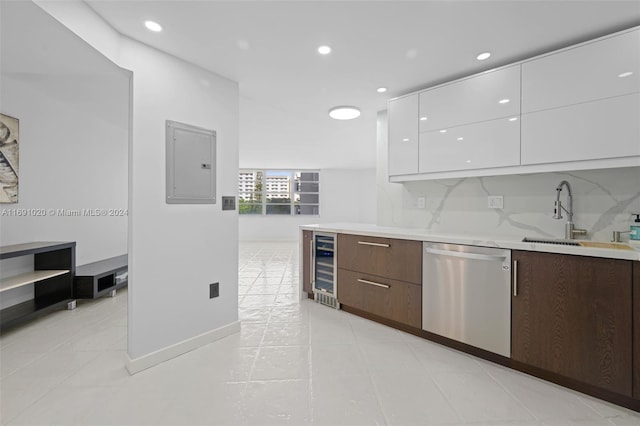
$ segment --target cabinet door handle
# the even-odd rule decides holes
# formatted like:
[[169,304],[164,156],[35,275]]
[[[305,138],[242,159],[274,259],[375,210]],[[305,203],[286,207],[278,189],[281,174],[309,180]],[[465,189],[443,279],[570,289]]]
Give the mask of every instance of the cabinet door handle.
[[310,282],[313,287],[314,269],[315,260],[314,257],[314,246],[313,241],[312,239],[309,249],[309,267],[310,265],[309,272],[310,276],[309,277]]
[[358,244],[363,245],[373,246],[378,247],[382,247],[389,248],[390,246],[390,244],[377,243],[364,241],[358,241]]
[[366,284],[384,288],[388,289],[391,287],[388,285],[379,283],[367,280],[361,279],[357,279],[358,282]]
[[514,276],[513,281],[513,296],[517,298],[518,292],[518,261],[514,259],[513,264],[513,272]]

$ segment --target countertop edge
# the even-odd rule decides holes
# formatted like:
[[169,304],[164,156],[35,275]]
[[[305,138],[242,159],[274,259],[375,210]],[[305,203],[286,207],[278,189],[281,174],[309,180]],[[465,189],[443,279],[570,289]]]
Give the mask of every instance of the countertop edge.
[[625,250],[602,248],[558,245],[542,243],[531,243],[506,237],[495,239],[482,236],[471,236],[447,234],[435,234],[427,232],[423,229],[407,228],[383,227],[371,224],[349,223],[329,223],[325,224],[318,224],[300,225],[300,230],[305,230],[334,233],[339,233],[386,238],[393,238],[426,242],[446,243],[510,249],[585,256],[625,260],[640,261],[640,247],[633,250]]

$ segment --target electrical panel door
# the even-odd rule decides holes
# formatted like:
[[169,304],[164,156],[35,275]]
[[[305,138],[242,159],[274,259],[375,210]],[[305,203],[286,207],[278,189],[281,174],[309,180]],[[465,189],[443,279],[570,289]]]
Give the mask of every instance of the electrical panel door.
[[167,193],[166,202],[170,204],[216,204],[216,132],[177,122],[166,121]]

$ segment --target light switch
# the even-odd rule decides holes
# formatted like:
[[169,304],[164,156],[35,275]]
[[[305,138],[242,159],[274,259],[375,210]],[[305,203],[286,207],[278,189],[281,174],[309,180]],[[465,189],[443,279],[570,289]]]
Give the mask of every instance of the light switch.
[[233,196],[222,196],[222,210],[235,210],[235,197]]

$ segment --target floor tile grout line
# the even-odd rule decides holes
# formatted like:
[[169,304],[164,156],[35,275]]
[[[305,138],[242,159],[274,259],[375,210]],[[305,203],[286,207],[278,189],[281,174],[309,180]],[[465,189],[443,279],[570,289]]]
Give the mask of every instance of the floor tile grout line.
[[360,354],[363,364],[364,368],[367,373],[366,377],[367,377],[373,391],[379,411],[384,419],[385,425],[389,425],[391,424],[387,414],[385,411],[381,402],[381,397],[373,379],[371,370],[369,365],[367,364],[364,350],[361,345],[362,341],[358,338],[351,321],[348,321],[350,328],[354,338],[354,342]]
[[480,363],[474,359],[474,363],[475,361],[486,375],[495,383],[501,388],[510,396],[522,406],[525,410],[530,416],[537,421],[542,422],[543,420],[539,418],[534,413],[523,401],[511,392],[511,390],[499,380],[488,370]]
[[418,354],[416,349],[412,344],[407,344],[409,350],[413,352],[420,364],[425,370],[430,380],[438,391],[440,393],[451,409],[453,413],[455,413],[459,420],[464,423],[466,419],[462,415],[456,408],[439,384],[437,382],[430,371],[428,371],[421,360],[420,354]]

